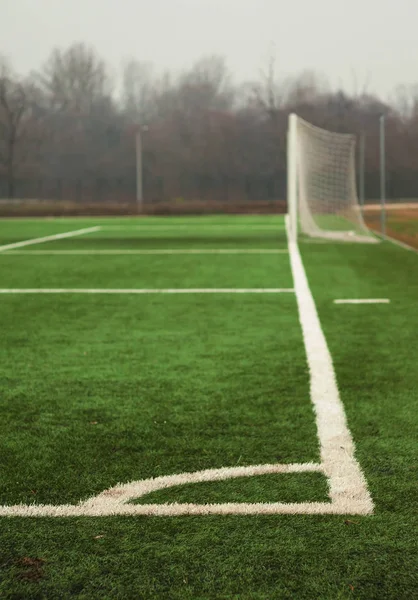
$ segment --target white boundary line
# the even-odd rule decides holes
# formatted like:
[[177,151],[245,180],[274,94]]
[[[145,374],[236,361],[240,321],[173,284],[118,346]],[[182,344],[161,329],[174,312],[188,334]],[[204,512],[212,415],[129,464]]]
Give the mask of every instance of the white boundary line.
[[[372,514],[373,504],[363,473],[354,455],[354,444],[346,422],[344,408],[339,395],[332,359],[320,322],[313,297],[310,289],[297,243],[292,241],[288,232],[290,258],[300,319],[310,373],[311,400],[314,406],[321,449],[322,464],[329,481],[331,499],[336,508],[351,514]],[[286,222],[289,229],[288,217]]]
[[[224,514],[246,515],[253,514],[358,514],[365,515],[373,513],[373,502],[368,491],[366,482],[360,467],[354,456],[354,444],[347,426],[344,409],[339,396],[332,360],[320,323],[313,297],[310,290],[297,243],[292,241],[289,237],[290,258],[300,319],[310,373],[311,399],[315,409],[322,464],[264,465],[215,469],[154,478],[118,485],[76,505],[30,505],[0,506],[0,516],[40,516],[61,517],[127,515],[165,516]],[[305,472],[322,472],[328,477],[331,502],[297,503],[276,503],[172,504],[135,504],[130,502],[154,491],[185,484],[277,473],[300,473]]]
[[152,225],[148,224],[140,225],[102,225],[103,230],[108,231],[133,230],[150,232],[149,231],[174,231],[181,229],[193,230],[195,227],[197,231],[210,230],[222,230],[235,229],[244,231],[265,230],[271,230],[279,232],[277,233],[283,232],[283,228],[282,223],[278,222],[277,224],[261,224],[257,225],[245,224],[192,224]]
[[354,305],[361,304],[390,304],[390,299],[336,299],[335,301],[334,299],[334,304],[340,305],[345,304],[356,304]]
[[197,288],[175,289],[85,289],[79,288],[59,289],[61,288],[52,289],[30,288],[26,289],[0,289],[0,294],[267,294],[294,293],[294,288],[250,288],[246,289],[234,288]]
[[194,249],[153,249],[143,250],[139,249],[125,250],[79,250],[76,249],[72,250],[31,250],[25,251],[13,250],[4,252],[5,255],[184,255],[214,255],[218,254],[225,255],[234,255],[285,254],[289,254],[287,249]]
[[25,241],[17,242],[0,246],[0,252],[4,252],[12,249],[26,246],[30,245],[43,243],[51,241],[83,235],[96,232],[102,228],[99,226],[94,227],[86,228],[64,233],[26,240]]

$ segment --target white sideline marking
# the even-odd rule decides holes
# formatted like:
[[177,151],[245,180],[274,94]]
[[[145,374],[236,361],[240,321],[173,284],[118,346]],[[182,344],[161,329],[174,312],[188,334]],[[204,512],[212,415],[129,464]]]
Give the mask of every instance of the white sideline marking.
[[389,304],[391,300],[387,299],[337,299],[333,301],[336,304]]
[[[288,232],[290,258],[300,319],[310,373],[311,399],[315,409],[319,440],[320,440],[322,462],[325,474],[329,477],[330,495],[333,505],[348,513],[369,514],[373,513],[373,503],[362,471],[354,455],[354,444],[347,424],[343,405],[340,399],[332,360],[317,312],[315,304],[308,282],[297,243],[292,241]],[[286,223],[289,229],[288,217]]]
[[86,228],[64,233],[47,236],[23,241],[0,246],[0,252],[4,252],[11,249],[36,244],[67,238],[78,236],[99,231],[101,228],[99,225],[94,227]]
[[294,293],[294,289],[289,288],[250,288],[246,289],[232,288],[206,288],[166,289],[88,289],[74,288],[62,289],[58,288],[54,289],[49,289],[30,288],[26,289],[0,289],[0,294],[265,294]]
[[370,514],[357,511],[352,512],[349,502],[345,507],[341,504],[316,502],[298,503],[238,503],[204,504],[173,503],[157,504],[126,504],[122,502],[118,504],[110,502],[108,506],[87,506],[82,503],[78,505],[28,505],[0,506],[0,517],[86,517],[129,516],[172,517],[197,515],[201,516],[210,515],[275,515],[280,514],[297,515],[329,515]]
[[138,249],[126,250],[75,250],[40,250],[24,251],[14,250],[5,252],[6,255],[97,255],[176,255],[189,254],[193,255],[208,254],[231,254],[235,255],[246,254],[288,254],[288,249],[196,249],[154,249],[142,250]]
[[[256,466],[211,469],[199,472],[165,476],[118,485],[76,505],[30,505],[0,506],[0,516],[41,517],[57,517],[131,515],[158,516],[205,515],[314,514],[334,514],[339,515],[352,514],[367,515],[373,513],[373,503],[360,467],[354,456],[354,444],[347,426],[344,409],[339,396],[332,360],[321,326],[305,272],[297,243],[292,241],[288,233],[290,258],[301,325],[310,373],[311,399],[315,409],[322,463],[260,465]],[[133,504],[132,501],[155,491],[186,484],[278,473],[300,473],[304,472],[322,472],[328,477],[331,502],[279,503],[167,504]],[[287,216],[286,223],[288,231],[289,221]]]
[[210,230],[237,229],[245,231],[260,230],[276,230],[278,233],[283,231],[283,227],[280,223],[274,224],[261,224],[257,225],[245,224],[197,224],[192,224],[154,225],[102,225],[103,230],[113,231],[128,230],[146,231],[147,232],[156,230],[157,231],[174,231],[180,229],[186,229],[191,231],[195,228],[200,231],[205,230]]

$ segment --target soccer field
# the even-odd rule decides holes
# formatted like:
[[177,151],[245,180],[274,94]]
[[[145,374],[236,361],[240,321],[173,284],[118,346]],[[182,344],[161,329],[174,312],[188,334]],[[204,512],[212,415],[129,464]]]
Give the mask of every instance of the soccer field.
[[1,598],[96,598],[261,599],[412,598],[417,591],[416,520],[417,329],[418,255],[393,244],[328,243],[303,240],[297,245],[288,241],[285,218],[277,216],[220,216],[216,217],[42,219],[0,220],[0,400],[1,404],[0,593]]

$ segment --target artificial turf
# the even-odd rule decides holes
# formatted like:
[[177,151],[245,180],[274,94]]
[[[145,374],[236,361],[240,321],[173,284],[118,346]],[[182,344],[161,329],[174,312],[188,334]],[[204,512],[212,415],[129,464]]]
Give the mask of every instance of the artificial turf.
[[[70,504],[99,493],[120,482],[224,466],[319,461],[319,453],[303,343],[294,295],[77,296],[7,295],[1,297],[0,390],[2,418],[0,424],[1,504],[31,503]],[[410,599],[416,594],[416,400],[418,381],[415,354],[417,324],[418,264],[416,255],[386,242],[374,245],[301,243],[303,260],[332,356],[348,421],[376,510],[370,517],[312,515],[64,518],[2,518],[0,524],[0,598],[119,598],[228,599],[319,598]],[[107,256],[13,255],[0,253],[1,287],[289,287],[292,283],[288,255]],[[106,219],[1,221],[0,236],[3,244],[100,224],[105,229],[95,234],[24,248],[28,250],[118,248],[286,248],[283,221],[278,217],[211,217],[202,219]],[[320,473],[299,473],[204,483],[154,492],[136,502],[304,502],[326,500],[326,481]],[[334,305],[334,298],[390,298],[390,305]]]

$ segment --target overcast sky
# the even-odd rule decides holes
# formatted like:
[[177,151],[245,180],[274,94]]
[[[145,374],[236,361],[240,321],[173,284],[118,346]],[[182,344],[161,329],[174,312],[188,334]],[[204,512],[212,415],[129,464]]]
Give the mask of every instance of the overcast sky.
[[180,69],[188,66],[204,54],[224,54],[236,81],[255,79],[272,51],[276,58],[279,72],[286,76],[308,69],[313,69],[326,75],[333,89],[341,86],[353,93],[356,81],[359,89],[369,80],[368,91],[376,92],[385,97],[399,84],[418,84],[418,0],[0,0],[0,53],[9,57],[16,69],[22,73],[38,68],[54,46],[64,47],[76,41],[84,41],[94,46],[116,72],[124,59],[132,57],[151,62],[161,68]]

